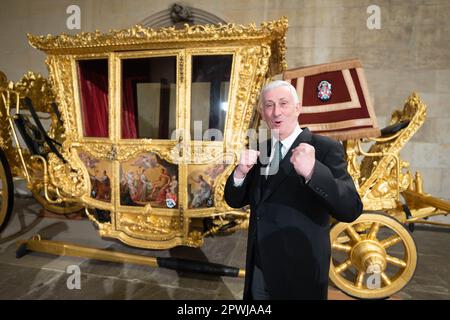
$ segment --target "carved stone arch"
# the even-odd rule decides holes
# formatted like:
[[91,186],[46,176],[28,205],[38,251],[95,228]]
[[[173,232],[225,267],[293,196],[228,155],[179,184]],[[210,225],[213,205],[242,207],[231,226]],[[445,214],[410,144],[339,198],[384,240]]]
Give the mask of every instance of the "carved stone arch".
[[151,15],[140,22],[140,24],[146,27],[153,28],[167,27],[174,26],[177,28],[183,27],[185,23],[192,25],[217,24],[221,23],[223,24],[227,24],[227,22],[215,15],[203,10],[174,3],[170,8],[161,11]]

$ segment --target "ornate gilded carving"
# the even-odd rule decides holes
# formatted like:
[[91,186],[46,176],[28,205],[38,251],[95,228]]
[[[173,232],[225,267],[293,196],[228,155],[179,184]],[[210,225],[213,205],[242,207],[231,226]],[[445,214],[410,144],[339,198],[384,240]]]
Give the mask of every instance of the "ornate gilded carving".
[[52,87],[56,94],[56,100],[58,108],[61,114],[65,130],[64,142],[66,142],[66,145],[77,140],[76,121],[74,106],[74,102],[75,94],[73,89],[72,76],[72,64],[70,56],[49,56],[46,61],[49,71],[49,77]]
[[138,140],[132,144],[128,143],[123,143],[113,144],[110,142],[101,142],[103,141],[80,143],[73,143],[71,146],[87,152],[95,158],[109,160],[116,160],[122,162],[137,156],[139,154],[151,151],[167,161],[174,163],[180,163],[180,158],[178,154],[178,149],[175,143],[169,143],[162,145],[154,145],[150,139],[143,140]]
[[90,154],[93,158],[107,160],[112,160],[108,158],[110,153],[112,149],[112,144],[110,143],[95,142],[91,142],[89,143],[73,143],[71,146],[82,151],[84,151]]
[[[234,169],[234,165],[232,165],[227,167],[223,173],[218,177],[216,184],[215,192],[214,193],[215,205],[218,211],[228,211],[232,210],[232,208],[228,206],[224,198],[224,192],[226,181],[228,177],[232,172]],[[239,160],[235,158],[235,160],[231,163],[235,163]]]
[[[64,127],[59,125],[57,116],[51,106],[51,103],[55,102],[55,95],[52,89],[51,84],[48,80],[41,75],[30,71],[23,75],[23,77],[16,83],[10,82],[6,82],[6,77],[2,72],[5,82],[4,91],[1,92],[2,98],[0,101],[0,143],[2,150],[6,152],[12,172],[15,176],[26,177],[17,146],[13,146],[13,130],[8,121],[8,117],[13,115],[17,112],[16,108],[17,104],[17,95],[22,99],[26,97],[30,98],[36,111],[48,114],[42,117],[50,117],[51,122],[48,131],[48,135],[56,140],[60,139],[64,131]],[[30,164],[30,155],[27,149],[21,148],[20,152],[26,164]],[[20,101],[20,113],[24,115],[24,107]]]
[[37,74],[33,72],[29,71],[14,85],[14,90],[20,93],[21,97],[26,97],[30,98],[33,102],[36,111],[46,112],[48,113],[55,114],[51,108],[51,103],[55,102],[55,95],[52,89],[51,84],[48,79],[44,78],[41,74]]
[[[21,164],[18,155],[14,152],[12,132],[11,133],[12,128],[10,128],[10,112],[11,108],[15,107],[15,100],[16,100],[14,92],[10,91],[13,89],[7,89],[14,86],[12,82],[8,84],[4,83],[5,87],[0,87],[0,146],[6,154],[8,159],[10,159],[9,164],[14,175],[20,175],[21,170],[20,169]],[[6,82],[6,76],[5,79]]]
[[121,230],[130,235],[137,235],[141,238],[144,238],[156,240],[166,240],[174,237],[180,231],[180,225],[178,217],[174,216],[161,216],[150,214],[137,214],[120,212],[118,219],[117,229]]
[[[393,209],[398,205],[400,193],[407,189],[412,180],[411,175],[409,171],[404,172],[409,166],[408,162],[399,159],[399,153],[403,147],[423,124],[426,117],[426,106],[421,101],[417,94],[413,93],[405,102],[403,109],[394,111],[392,115],[390,125],[404,121],[409,121],[408,125],[398,133],[389,137],[374,138],[368,140],[376,143],[371,145],[368,152],[364,152],[360,144],[347,143],[347,154],[349,157],[349,171],[353,178],[359,178],[359,180],[354,180],[360,185],[359,192],[363,200],[365,210],[382,210]],[[365,156],[362,161],[358,171],[358,166],[355,162],[356,157],[360,155]]]
[[185,243],[186,243],[187,246],[194,247],[198,247],[202,246],[203,242],[203,235],[200,231],[194,230],[189,233]]
[[[88,187],[84,177],[82,169],[72,165],[76,162],[73,160],[65,163],[53,153],[48,154],[49,174],[52,184],[58,188],[59,188],[66,197],[75,198],[79,198],[87,193],[88,193]],[[67,155],[66,153],[65,157],[69,160],[74,155]]]
[[229,41],[243,41],[247,42],[252,41],[258,42],[277,39],[277,44],[273,46],[275,50],[274,55],[277,68],[273,72],[279,73],[281,69],[286,67],[285,56],[285,33],[287,29],[287,18],[284,17],[279,20],[271,22],[263,22],[259,29],[254,23],[247,26],[231,24],[205,25],[198,25],[190,26],[186,24],[183,29],[177,29],[174,27],[170,27],[158,29],[147,28],[141,25],[137,25],[129,29],[123,30],[112,30],[108,33],[102,33],[99,31],[89,33],[83,32],[76,35],[72,35],[62,34],[58,36],[46,35],[48,36],[35,36],[28,33],[28,39],[31,45],[36,48],[51,54],[63,54],[69,52],[74,53],[91,52],[104,52],[122,49],[145,49],[149,44],[162,43],[167,48],[170,43],[176,42],[180,43],[184,41],[191,43],[198,41],[215,41],[219,40],[225,44]]
[[345,142],[346,149],[347,165],[347,170],[352,178],[358,190],[359,188],[359,180],[361,175],[360,170],[360,164],[358,163],[358,159],[359,153],[357,147],[357,141],[353,140],[349,140]]

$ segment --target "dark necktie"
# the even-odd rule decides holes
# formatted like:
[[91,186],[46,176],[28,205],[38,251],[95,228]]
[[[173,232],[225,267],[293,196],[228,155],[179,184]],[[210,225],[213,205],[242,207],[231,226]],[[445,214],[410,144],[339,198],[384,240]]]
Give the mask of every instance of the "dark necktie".
[[269,165],[269,169],[267,173],[266,179],[273,175],[274,175],[278,172],[280,163],[282,159],[283,158],[281,149],[282,143],[279,141],[277,141],[274,147],[272,160]]

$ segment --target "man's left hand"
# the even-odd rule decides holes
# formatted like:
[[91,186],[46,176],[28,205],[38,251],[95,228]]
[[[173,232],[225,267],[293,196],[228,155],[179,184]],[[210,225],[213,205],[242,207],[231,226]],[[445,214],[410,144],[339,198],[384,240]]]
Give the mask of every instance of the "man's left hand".
[[292,154],[290,160],[294,167],[298,175],[303,176],[307,180],[311,179],[313,172],[315,161],[315,148],[311,145],[306,143],[302,143],[292,150]]

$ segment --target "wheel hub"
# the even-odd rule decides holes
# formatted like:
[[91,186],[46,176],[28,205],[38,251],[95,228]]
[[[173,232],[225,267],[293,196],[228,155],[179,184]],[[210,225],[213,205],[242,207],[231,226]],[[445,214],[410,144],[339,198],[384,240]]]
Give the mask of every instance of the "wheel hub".
[[386,252],[384,248],[377,242],[372,240],[362,240],[353,247],[350,253],[350,258],[354,266],[356,266],[359,271],[372,273],[374,272],[379,273],[383,272],[386,268]]

